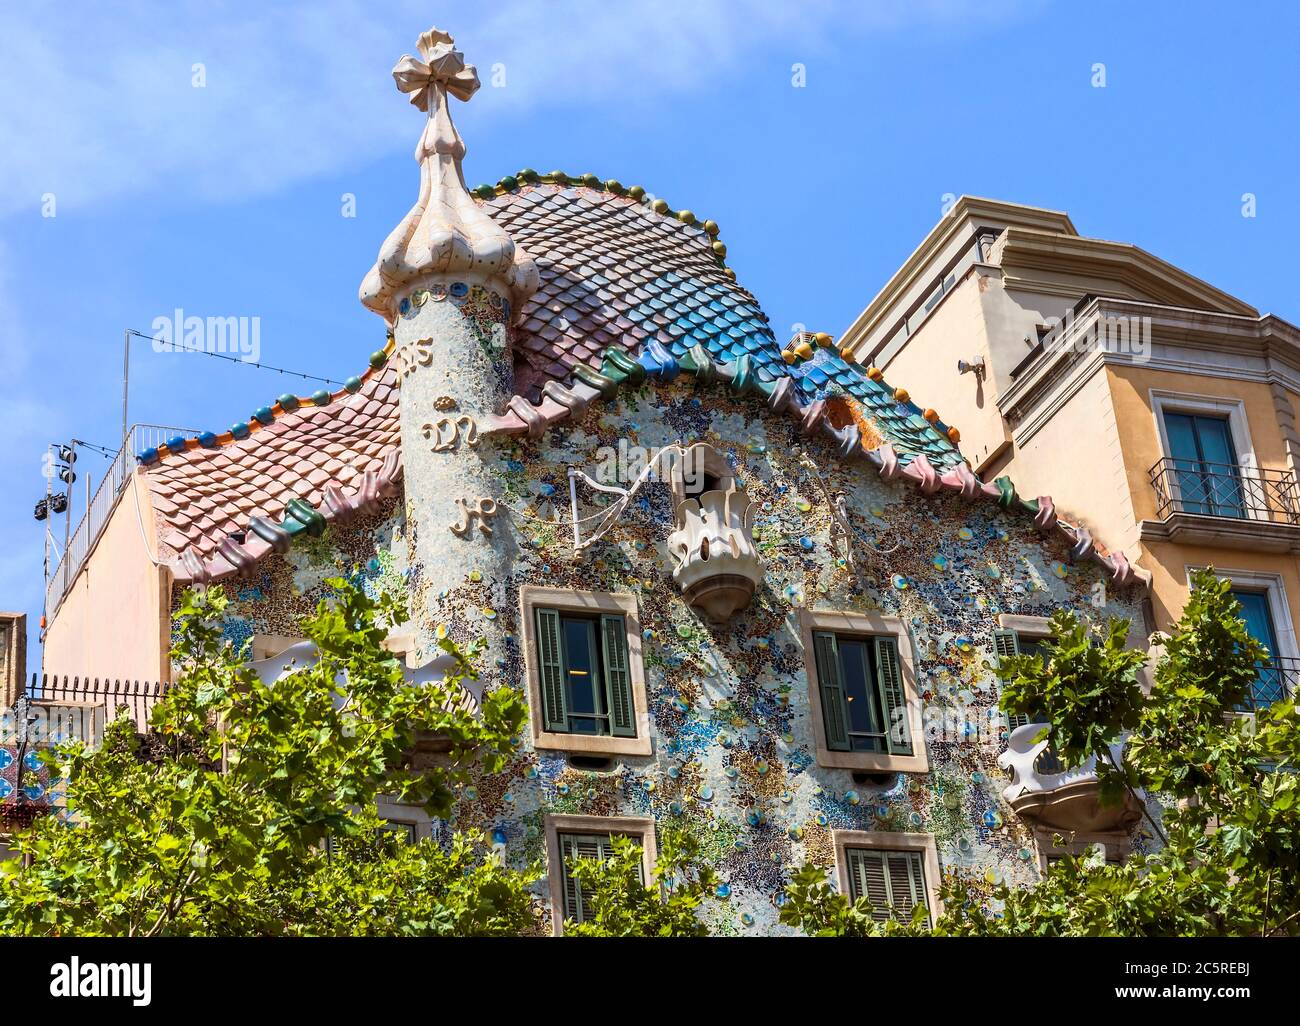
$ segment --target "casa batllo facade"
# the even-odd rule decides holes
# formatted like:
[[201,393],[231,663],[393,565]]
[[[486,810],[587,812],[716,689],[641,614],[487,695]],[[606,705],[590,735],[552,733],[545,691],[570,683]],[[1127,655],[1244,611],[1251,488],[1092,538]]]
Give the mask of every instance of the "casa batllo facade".
[[479,80],[446,33],[433,30],[393,69],[397,86],[426,117],[416,149],[418,200],[380,248],[359,297],[383,322],[385,340],[340,391],[283,396],[225,430],[177,436],[141,451],[82,566],[62,575],[46,637],[46,669],[72,673],[111,663],[138,677],[167,678],[168,618],[186,587],[221,587],[229,597],[224,630],[271,677],[311,651],[296,629],[338,573],[406,598],[413,620],[391,643],[415,676],[441,674],[439,639],[488,643],[466,704],[497,687],[523,688],[531,715],[509,767],[466,790],[450,823],[431,823],[416,810],[389,806],[382,813],[413,838],[483,828],[513,864],[545,859],[550,877],[540,885],[554,924],[584,914],[564,862],[605,848],[612,833],[637,837],[650,870],[657,830],[670,821],[697,835],[722,883],[705,913],[716,933],[773,934],[789,866],[823,864],[843,889],[901,913],[935,900],[942,878],[962,875],[988,894],[997,882],[1033,883],[1062,832],[1077,845],[1102,842],[1113,857],[1150,842],[1135,807],[1100,807],[1091,766],[1063,773],[1033,740],[1038,731],[998,712],[997,655],[1040,642],[1053,610],[1140,621],[1147,575],[1058,514],[1050,497],[1020,494],[1011,478],[981,480],[961,455],[959,430],[905,386],[843,353],[826,334],[777,339],[756,299],[735,280],[717,225],[609,177],[523,170],[470,190],[461,174],[465,149],[449,108],[472,97]]

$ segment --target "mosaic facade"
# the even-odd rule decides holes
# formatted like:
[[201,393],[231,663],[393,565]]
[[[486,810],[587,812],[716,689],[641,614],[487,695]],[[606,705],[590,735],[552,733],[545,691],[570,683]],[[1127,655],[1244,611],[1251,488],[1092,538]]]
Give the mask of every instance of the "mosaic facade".
[[[499,565],[501,539],[434,531],[424,565],[411,565],[406,525],[422,513],[410,492],[379,513],[267,558],[251,580],[228,582],[227,635],[238,643],[255,634],[287,634],[323,592],[323,580],[347,570],[372,590],[397,590],[464,644],[483,634],[491,640],[484,668],[492,686],[520,686],[524,671],[517,589],[528,583],[635,594],[642,626],[653,748],[650,758],[618,757],[607,771],[576,769],[564,754],[534,751],[526,732],[507,771],[479,781],[459,803],[452,827],[488,830],[518,866],[543,858],[545,813],[645,817],[678,823],[699,837],[723,884],[706,914],[714,933],[778,933],[777,908],[789,868],[809,860],[831,868],[833,829],[932,833],[944,874],[966,875],[986,892],[999,880],[1028,883],[1038,875],[1032,837],[1000,797],[1006,776],[996,765],[1006,734],[996,729],[997,680],[990,667],[997,613],[1047,615],[1062,606],[1086,617],[1138,616],[1136,587],[1115,588],[1095,562],[1071,563],[1068,545],[1057,535],[1040,533],[1031,517],[947,492],[924,496],[908,484],[883,482],[869,463],[846,464],[827,440],[800,438],[795,423],[747,399],[679,384],[648,383],[535,439],[484,438],[477,453],[499,478],[497,528],[515,554],[506,579],[492,579],[477,567]],[[666,540],[672,522],[671,493],[662,482],[645,489],[605,539],[575,562],[567,507],[569,466],[592,472],[628,453],[683,441],[705,441],[723,454],[758,509],[754,534],[767,572],[750,608],[723,627],[711,626],[688,607],[673,584]],[[929,717],[944,709],[969,726],[927,728],[928,774],[892,774],[883,785],[816,764],[805,659],[796,622],[798,607],[882,613],[904,620],[916,658],[917,680]],[[834,492],[842,492],[857,536],[857,574],[850,573],[819,485],[795,448],[802,446]]]

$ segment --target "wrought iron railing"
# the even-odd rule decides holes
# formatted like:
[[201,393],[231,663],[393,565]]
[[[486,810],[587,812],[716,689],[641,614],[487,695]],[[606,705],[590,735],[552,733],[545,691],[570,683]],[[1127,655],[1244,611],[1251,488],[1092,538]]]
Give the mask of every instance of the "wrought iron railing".
[[1300,499],[1294,475],[1288,470],[1274,470],[1239,464],[1226,464],[1166,457],[1159,460],[1148,473],[1157,497],[1157,519],[1164,519],[1174,513],[1183,513],[1289,523],[1300,523]]
[[193,434],[189,429],[139,424],[130,428],[122,448],[117,452],[71,536],[65,551],[46,582],[46,614],[52,617],[77,576],[107,523],[118,498],[131,480],[137,461],[137,452],[162,444],[169,438],[179,435],[187,436]]
[[44,717],[42,728],[51,738],[56,734],[79,737],[89,742],[97,739],[105,721],[115,718],[121,708],[125,707],[140,733],[145,731],[153,708],[172,685],[167,682],[97,678],[51,674],[34,675],[19,697],[26,697],[29,710]]
[[1257,677],[1242,711],[1258,711],[1276,702],[1293,697],[1297,691],[1297,684],[1300,680],[1300,658],[1280,657],[1273,657],[1258,665]]

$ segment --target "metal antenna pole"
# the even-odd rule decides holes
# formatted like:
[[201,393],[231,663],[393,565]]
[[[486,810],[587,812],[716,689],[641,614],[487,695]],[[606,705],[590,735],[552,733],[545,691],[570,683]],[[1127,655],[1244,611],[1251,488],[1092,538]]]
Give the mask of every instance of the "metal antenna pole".
[[[73,486],[73,482],[66,482],[67,507],[65,513],[65,543],[61,566],[62,573],[61,596],[65,593],[68,583],[68,564],[70,552],[71,521],[73,516],[75,492]],[[69,446],[70,451],[74,458],[68,462],[68,468],[75,473],[75,452],[76,446],[75,441]]]
[[122,445],[125,446],[128,430],[128,397],[129,375],[129,349],[131,334],[130,328],[124,330],[123,392],[122,403]]
[[45,593],[43,599],[42,614],[44,618],[48,613],[47,600],[50,577],[50,541],[51,537],[49,529],[50,501],[52,494],[52,483],[54,462],[51,445],[47,444],[47,456],[45,469],[47,482],[46,499],[46,517],[44,523],[44,571]]

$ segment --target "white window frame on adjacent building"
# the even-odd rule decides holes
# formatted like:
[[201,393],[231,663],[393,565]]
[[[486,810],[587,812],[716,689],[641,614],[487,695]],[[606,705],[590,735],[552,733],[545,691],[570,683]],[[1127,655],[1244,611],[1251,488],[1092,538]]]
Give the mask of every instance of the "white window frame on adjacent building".
[[[1275,658],[1300,659],[1300,646],[1290,611],[1283,578],[1280,574],[1216,567],[1213,572],[1221,580],[1229,580],[1235,590],[1252,590],[1262,592],[1267,595],[1279,651],[1271,654]],[[1192,573],[1208,567],[1188,565],[1185,569],[1190,590]]]
[[562,847],[562,838],[567,835],[627,836],[640,842],[642,858],[642,878],[647,884],[653,880],[657,852],[655,838],[655,822],[652,818],[582,816],[576,815],[546,814],[545,819],[545,839],[548,867],[548,886],[551,902],[553,936],[561,936],[566,915],[565,892],[567,878]]
[[[594,592],[552,587],[526,586],[520,589],[520,608],[531,726],[534,747],[586,755],[627,756],[650,756],[652,749],[640,622],[635,594]],[[548,729],[543,696],[536,613],[539,608],[588,616],[617,615],[624,619],[629,680],[635,736],[619,736],[561,732]]]
[[[817,762],[821,766],[877,773],[926,773],[929,769],[921,706],[914,669],[914,654],[910,637],[903,622],[898,618],[844,611],[799,609],[799,620],[809,692],[810,714],[814,734]],[[912,755],[875,752],[833,750],[829,747],[820,675],[818,669],[814,636],[822,632],[860,637],[889,637],[896,643],[906,711],[906,723],[912,747]]]
[[[1165,412],[1226,417],[1239,467],[1258,470],[1259,466],[1252,440],[1244,400],[1240,399],[1178,392],[1170,390],[1151,388],[1149,395],[1162,456],[1172,460],[1173,454],[1165,422]],[[1267,511],[1256,506],[1261,504],[1248,503],[1242,508],[1246,519],[1269,519]],[[1242,488],[1260,488],[1259,484],[1246,482]],[[1177,487],[1175,474],[1170,485],[1171,491]]]
[[849,850],[865,849],[881,852],[895,852],[916,853],[920,855],[927,910],[931,924],[943,914],[943,904],[939,896],[941,877],[936,843],[933,834],[904,832],[832,830],[832,835],[838,884],[841,893],[848,897],[852,896],[849,873]]

